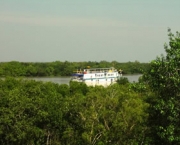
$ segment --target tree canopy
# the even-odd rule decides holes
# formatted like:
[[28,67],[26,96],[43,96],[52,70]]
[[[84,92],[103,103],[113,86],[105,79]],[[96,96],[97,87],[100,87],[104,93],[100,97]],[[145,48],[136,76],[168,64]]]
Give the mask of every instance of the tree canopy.
[[158,57],[150,63],[150,67],[148,71],[144,74],[144,79],[146,83],[150,86],[152,92],[154,92],[154,96],[152,100],[150,102],[151,106],[150,111],[150,117],[149,122],[152,127],[152,131],[154,144],[179,144],[180,142],[180,86],[180,76],[179,78],[180,72],[180,33],[176,31],[176,35],[173,34],[170,29],[168,29],[169,43],[169,45],[165,44],[164,48],[167,55]]
[[15,144],[19,145],[24,144],[33,144],[40,145],[44,144],[49,145],[55,145],[76,144],[80,145],[111,144],[139,144],[145,141],[145,132],[147,132],[146,122],[148,115],[147,111],[148,105],[140,95],[138,92],[133,91],[129,91],[129,84],[115,84],[105,88],[101,86],[89,87],[82,83],[74,82],[69,85],[61,85],[48,82],[39,82],[31,80],[16,79],[12,77],[0,80],[0,134],[0,143],[3,145],[8,145]]

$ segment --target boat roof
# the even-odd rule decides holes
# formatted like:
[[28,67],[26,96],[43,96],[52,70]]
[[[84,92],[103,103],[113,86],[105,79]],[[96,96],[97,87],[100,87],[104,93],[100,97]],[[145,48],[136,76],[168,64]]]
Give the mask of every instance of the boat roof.
[[89,68],[83,70],[117,70],[113,67],[109,67],[111,68]]
[[73,73],[72,76],[76,76],[80,77],[84,75],[81,73]]

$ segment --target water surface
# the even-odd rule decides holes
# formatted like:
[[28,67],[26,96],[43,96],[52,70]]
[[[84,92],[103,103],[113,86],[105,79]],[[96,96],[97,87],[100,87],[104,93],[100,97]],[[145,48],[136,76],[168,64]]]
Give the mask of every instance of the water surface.
[[[72,77],[32,77],[30,78],[26,78],[28,79],[32,79],[37,81],[50,82],[61,84],[69,84],[69,82],[71,78]],[[131,82],[138,82],[138,80],[141,75],[124,75],[123,77],[129,78],[127,79]]]

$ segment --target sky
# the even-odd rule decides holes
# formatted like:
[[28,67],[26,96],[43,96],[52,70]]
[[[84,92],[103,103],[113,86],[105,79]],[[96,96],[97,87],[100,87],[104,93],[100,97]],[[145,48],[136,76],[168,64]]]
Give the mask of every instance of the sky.
[[16,61],[25,62],[42,62],[65,61],[75,62],[84,61],[107,61],[128,62],[130,61],[149,62],[164,53],[164,44],[168,42],[167,28],[171,28],[172,32],[180,31],[180,0],[99,0],[0,0],[0,62]]

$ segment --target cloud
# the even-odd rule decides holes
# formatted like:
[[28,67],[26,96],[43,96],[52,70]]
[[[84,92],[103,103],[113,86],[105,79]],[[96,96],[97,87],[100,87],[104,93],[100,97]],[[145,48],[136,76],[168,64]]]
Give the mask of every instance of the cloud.
[[45,16],[29,16],[23,15],[5,14],[1,14],[0,17],[0,22],[16,24],[30,25],[41,26],[69,26],[86,27],[122,27],[126,27],[130,26],[129,23],[121,21],[110,19],[89,18],[77,17],[63,17]]

